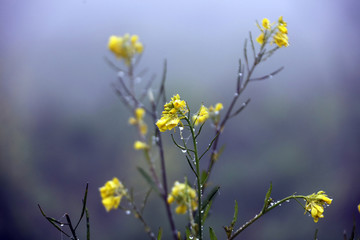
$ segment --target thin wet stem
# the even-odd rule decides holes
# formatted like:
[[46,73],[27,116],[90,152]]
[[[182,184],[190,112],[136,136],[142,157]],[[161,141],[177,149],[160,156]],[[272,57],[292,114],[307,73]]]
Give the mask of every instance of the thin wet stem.
[[156,105],[154,101],[151,102],[152,108],[153,123],[155,127],[155,139],[157,139],[156,143],[159,149],[161,168],[162,176],[163,190],[161,196],[164,202],[168,219],[169,219],[170,226],[172,234],[174,240],[177,240],[178,238],[177,232],[172,212],[171,211],[170,205],[167,200],[168,193],[167,180],[165,161],[163,146],[161,135],[159,130],[156,126],[156,120],[157,122],[156,115]]
[[229,237],[228,240],[234,239],[236,237],[243,231],[256,221],[265,214],[275,208],[279,206],[283,203],[288,201],[292,199],[296,199],[294,200],[298,201],[298,199],[306,199],[306,196],[300,195],[293,195],[289,196],[276,202],[262,210],[257,214],[255,215],[256,216],[244,224]]
[[203,233],[202,210],[202,189],[200,175],[200,159],[199,161],[197,146],[196,137],[193,126],[189,118],[185,117],[184,119],[186,120],[189,126],[190,131],[193,142],[194,153],[195,161],[195,165],[197,185],[198,205],[198,214],[199,216],[198,221],[198,225],[199,233],[198,234],[199,240],[202,240],[203,238]]

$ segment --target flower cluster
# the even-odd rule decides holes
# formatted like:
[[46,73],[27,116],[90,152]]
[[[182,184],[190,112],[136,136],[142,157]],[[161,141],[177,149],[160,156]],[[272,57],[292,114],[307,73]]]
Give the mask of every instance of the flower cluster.
[[144,119],[145,114],[145,110],[142,108],[136,108],[134,112],[134,116],[136,117],[130,117],[128,122],[132,125],[137,125],[139,129],[140,134],[143,136],[145,136],[147,132],[147,126],[143,119]]
[[306,195],[306,200],[305,213],[308,212],[310,212],[312,217],[314,218],[314,222],[318,222],[318,219],[324,217],[323,213],[324,211],[324,205],[329,205],[332,203],[332,199],[328,198],[324,191],[320,191],[307,196]]
[[[136,108],[134,112],[134,117],[130,117],[128,122],[132,125],[136,125],[142,138],[144,138],[148,130],[147,125],[144,121],[145,112],[144,108]],[[137,141],[134,143],[134,147],[136,150],[147,149],[148,147],[149,146],[145,143],[141,141]]]
[[114,53],[117,58],[122,59],[125,61],[126,65],[130,65],[131,61],[136,54],[141,54],[143,51],[143,46],[141,42],[139,42],[139,37],[136,35],[125,34],[124,36],[114,36],[114,35],[109,38],[108,48]]
[[256,40],[259,44],[264,45],[267,43],[271,36],[273,37],[271,44],[274,43],[280,48],[284,46],[287,47],[289,46],[288,37],[287,32],[288,34],[287,27],[287,23],[284,21],[282,16],[280,16],[278,20],[278,22],[274,28],[272,27],[276,24],[275,23],[271,24],[270,23],[269,19],[265,18],[262,21],[262,28],[258,23],[257,25],[261,32],[261,33],[256,39]]
[[189,206],[194,211],[196,210],[198,205],[197,202],[197,198],[196,191],[192,188],[186,183],[181,183],[177,181],[176,181],[173,186],[172,190],[167,199],[168,203],[170,204],[174,202],[176,202],[178,205],[174,211],[178,214],[185,214]]
[[202,104],[197,114],[193,115],[193,120],[196,126],[199,124],[204,123],[209,117],[209,112],[208,108],[207,108],[203,105]]
[[109,211],[112,209],[117,209],[121,201],[122,197],[127,195],[127,190],[123,185],[118,179],[118,178],[114,177],[112,181],[107,181],[103,187],[99,188],[100,194],[102,199],[102,203],[107,211]]
[[220,113],[219,115],[220,110],[224,109],[223,108],[223,104],[221,103],[217,103],[214,108],[212,105],[208,108],[209,112],[209,115],[215,125],[216,125],[219,123],[220,117]]
[[181,100],[179,94],[177,94],[172,97],[170,102],[165,104],[164,106],[164,110],[162,113],[162,117],[156,123],[157,127],[159,128],[160,132],[164,132],[164,131],[173,129],[175,127],[179,124],[181,119],[185,117],[184,114],[188,111],[187,108],[185,100]]

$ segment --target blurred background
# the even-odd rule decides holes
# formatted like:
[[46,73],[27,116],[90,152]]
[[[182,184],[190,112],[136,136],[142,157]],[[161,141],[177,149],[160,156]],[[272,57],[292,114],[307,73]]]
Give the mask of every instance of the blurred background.
[[[0,4],[0,116],[1,120],[0,135],[0,239],[65,239],[41,215],[36,204],[40,204],[47,214],[59,220],[64,220],[64,213],[68,213],[75,221],[80,213],[85,185],[89,183],[88,205],[90,216],[92,239],[147,239],[140,222],[121,211],[105,212],[97,189],[115,176],[134,189],[136,198],[140,200],[148,188],[135,167],[143,164],[143,155],[131,148],[137,135],[135,129],[127,125],[130,114],[118,99],[111,86],[117,75],[104,60],[104,56],[115,60],[107,48],[109,35],[138,34],[145,49],[139,69],[146,68],[150,71],[143,81],[155,73],[157,77],[154,88],[159,86],[164,58],[168,60],[167,97],[178,92],[196,112],[202,101],[207,106],[221,101],[227,109],[235,90],[238,60],[242,55],[244,40],[251,30],[256,37],[259,33],[254,21],[267,17],[274,23],[281,14],[288,23],[290,47],[281,49],[270,59],[257,68],[254,76],[262,76],[284,65],[284,70],[271,79],[250,84],[241,99],[252,98],[251,103],[240,115],[229,122],[219,142],[227,148],[212,173],[211,184],[221,186],[205,229],[212,225],[219,239],[225,238],[222,226],[230,224],[233,214],[234,199],[239,202],[239,226],[251,218],[261,209],[265,193],[272,181],[274,199],[279,199],[295,193],[306,195],[324,189],[334,200],[332,205],[325,210],[325,217],[315,224],[297,202],[290,202],[271,212],[243,232],[242,239],[312,239],[318,227],[318,239],[343,239],[343,231],[351,232],[354,217],[360,227],[360,214],[355,208],[360,202],[359,174],[360,166],[359,50],[358,41],[360,34],[358,24],[359,0],[337,1],[237,1],[233,0],[221,1],[208,0],[192,1],[112,1],[108,0],[22,1],[3,0]],[[169,183],[192,176],[183,154],[170,142],[169,133],[164,133]],[[169,239],[169,228],[164,211],[156,196],[152,194],[144,215],[156,233],[159,226],[163,226],[165,239]],[[200,143],[205,149],[213,130],[208,122]],[[187,216],[176,216],[177,229],[184,229]],[[84,239],[86,234],[82,231],[79,239]]]

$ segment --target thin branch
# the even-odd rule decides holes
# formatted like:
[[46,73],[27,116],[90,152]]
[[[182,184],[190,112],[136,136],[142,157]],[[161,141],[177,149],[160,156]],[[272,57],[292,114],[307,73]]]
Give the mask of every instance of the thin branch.
[[245,110],[245,108],[249,103],[251,99],[249,98],[250,99],[246,99],[248,100],[241,105],[241,106],[236,112],[229,116],[229,118],[231,118],[235,116],[240,113],[244,108]]
[[105,56],[104,55],[104,59],[109,66],[114,70],[118,72],[122,72],[127,73],[127,71],[117,66],[110,60]]
[[55,222],[60,225],[60,226],[65,225],[65,224],[58,221],[50,217],[47,217],[43,210],[42,209],[38,203],[38,206],[43,216],[58,230],[66,236],[70,238],[70,235],[63,231],[59,226],[54,223]]
[[147,95],[148,91],[150,88],[156,77],[156,76],[154,73],[148,82],[139,98],[140,101],[143,101],[144,97]]
[[211,142],[208,146],[208,147],[204,152],[199,158],[200,161],[202,157],[208,152],[215,140],[219,135],[221,133],[218,134],[213,138]]
[[269,74],[261,77],[255,78],[251,78],[250,81],[256,81],[263,80],[271,78],[278,73],[284,69],[284,67],[280,67],[280,68]]
[[167,70],[167,62],[165,58],[164,63],[163,71],[162,78],[162,79],[158,95],[156,101],[156,107],[159,103],[159,99],[160,101],[161,96],[163,96],[163,101],[165,104],[166,100],[165,85]]

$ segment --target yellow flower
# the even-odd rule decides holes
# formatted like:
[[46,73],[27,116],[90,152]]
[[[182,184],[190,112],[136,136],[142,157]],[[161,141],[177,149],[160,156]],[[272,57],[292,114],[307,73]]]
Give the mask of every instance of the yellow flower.
[[114,53],[117,58],[122,59],[124,60],[127,65],[130,65],[132,58],[137,54],[141,54],[143,51],[143,47],[142,43],[138,41],[139,37],[135,35],[130,36],[129,34],[125,34],[125,35],[121,37],[119,36],[114,36],[114,35],[109,38],[108,48]]
[[328,198],[324,191],[320,191],[307,196],[306,195],[306,200],[305,213],[308,212],[310,212],[312,217],[314,218],[314,222],[318,222],[318,219],[324,217],[323,213],[324,211],[324,207],[325,205],[329,205],[332,203],[332,199]]
[[265,34],[262,32],[256,39],[257,42],[261,45],[265,44],[264,43]]
[[215,125],[217,125],[220,120],[220,116],[219,111],[223,109],[223,104],[221,103],[217,103],[214,108],[212,105],[208,108],[209,112],[209,115]]
[[176,181],[173,185],[172,190],[167,199],[168,203],[170,204],[174,202],[176,202],[178,205],[174,211],[178,214],[185,214],[187,211],[188,207],[191,207],[192,211],[196,210],[198,206],[197,202],[198,198],[197,199],[196,191],[187,184]]
[[288,37],[287,34],[285,34],[279,31],[279,32],[276,33],[273,38],[273,42],[279,46],[280,47],[284,47],[282,46],[288,47],[289,45],[288,41]]
[[282,25],[286,27],[287,25],[287,23],[283,20],[283,16],[280,16],[278,20],[278,22],[281,26]]
[[145,109],[141,108],[136,108],[134,112],[135,119],[134,117],[130,117],[128,122],[132,125],[137,125],[141,134],[141,135],[145,136],[147,132],[147,126],[143,119],[145,115]]
[[206,107],[202,105],[200,108],[198,113],[194,115],[193,116],[193,121],[195,121],[195,125],[197,125],[201,123],[204,123],[209,117],[209,111]]
[[[261,45],[265,45],[272,36],[272,39],[271,44],[275,43],[278,47],[288,47],[289,45],[287,33],[288,33],[287,27],[287,23],[284,21],[282,16],[280,16],[277,25],[273,28],[274,24],[270,24],[270,23],[269,19],[265,18],[262,21],[262,28],[257,22],[257,25],[261,32],[259,36],[255,40]],[[270,30],[268,31],[265,30]]]
[[360,203],[357,207],[360,214]]
[[186,103],[184,100],[181,100],[179,94],[177,94],[172,97],[170,102],[165,104],[164,106],[164,110],[162,113],[162,117],[156,123],[157,126],[161,132],[163,132],[167,130],[170,130],[177,126],[180,122],[180,119],[184,118],[184,114],[187,112]]
[[136,108],[135,111],[135,115],[137,120],[141,120],[143,119],[145,114],[145,110],[142,108]]
[[271,28],[269,19],[265,18],[262,20],[262,26],[265,28],[263,29],[270,30]]
[[100,194],[102,199],[102,203],[107,211],[109,211],[112,209],[117,209],[120,203],[123,196],[127,195],[127,191],[123,185],[118,179],[118,178],[114,177],[112,181],[107,181],[103,187],[99,188]]
[[134,144],[134,148],[135,150],[139,150],[148,149],[149,147],[146,143],[139,141],[135,141]]
[[175,212],[178,214],[185,214],[187,211],[187,206],[184,204],[179,205],[177,208],[176,206]]
[[281,33],[287,34],[288,33],[287,29],[284,25],[280,25],[279,24],[278,29]]

